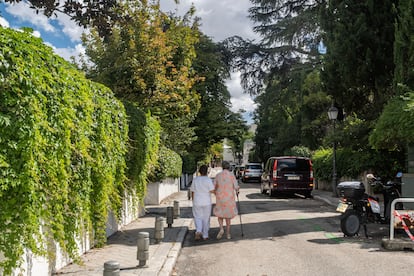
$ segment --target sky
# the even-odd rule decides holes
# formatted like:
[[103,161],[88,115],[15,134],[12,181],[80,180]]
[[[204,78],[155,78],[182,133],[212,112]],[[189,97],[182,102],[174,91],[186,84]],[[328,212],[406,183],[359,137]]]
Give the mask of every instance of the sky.
[[[23,27],[31,27],[34,31],[34,35],[42,38],[45,43],[53,48],[55,53],[68,60],[72,57],[84,53],[84,49],[81,44],[81,34],[86,30],[81,27],[77,26],[75,22],[71,21],[68,16],[61,14],[57,17],[47,18],[41,14],[37,14],[26,4],[22,2],[12,5],[2,2],[0,4],[0,25],[16,29]],[[246,39],[259,40],[252,30],[253,23],[248,19],[248,10],[251,5],[250,0],[180,0],[179,5],[175,5],[174,0],[161,0],[161,9],[164,11],[172,11],[182,15],[188,10],[193,2],[196,9],[196,16],[201,17],[201,31],[215,41],[218,42],[234,35],[240,36]],[[231,95],[232,111],[236,112],[241,109],[246,111],[243,117],[248,123],[252,123],[252,113],[256,107],[253,100],[248,94],[244,93],[240,85],[240,74],[237,72],[231,74],[231,78],[225,82]]]

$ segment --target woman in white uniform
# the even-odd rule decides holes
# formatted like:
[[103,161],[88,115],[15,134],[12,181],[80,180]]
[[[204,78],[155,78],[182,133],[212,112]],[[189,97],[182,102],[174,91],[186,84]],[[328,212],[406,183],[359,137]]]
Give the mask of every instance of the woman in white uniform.
[[202,165],[199,169],[200,175],[195,178],[192,183],[190,189],[192,193],[193,205],[192,210],[196,229],[195,236],[195,240],[199,240],[202,238],[207,241],[209,235],[208,234],[210,226],[210,221],[211,211],[212,207],[211,194],[214,193],[215,188],[211,179],[207,176],[208,168],[206,165]]

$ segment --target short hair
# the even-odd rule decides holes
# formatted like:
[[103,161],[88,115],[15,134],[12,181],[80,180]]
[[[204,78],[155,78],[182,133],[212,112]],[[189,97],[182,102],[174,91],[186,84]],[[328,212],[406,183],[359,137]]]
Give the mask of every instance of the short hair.
[[199,169],[199,173],[202,175],[207,175],[208,169],[209,168],[205,165],[201,165]]
[[230,169],[230,163],[227,161],[223,161],[222,164],[222,168],[225,169]]

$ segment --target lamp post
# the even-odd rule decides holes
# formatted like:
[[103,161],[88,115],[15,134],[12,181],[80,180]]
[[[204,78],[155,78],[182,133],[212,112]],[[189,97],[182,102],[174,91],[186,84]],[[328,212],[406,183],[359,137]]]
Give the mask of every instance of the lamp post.
[[328,115],[329,119],[333,121],[333,138],[334,136],[333,145],[333,162],[332,181],[332,188],[333,196],[337,197],[336,189],[337,183],[336,161],[336,149],[335,130],[335,124],[337,119],[338,113],[338,109],[334,106],[332,105],[328,110]]
[[271,146],[273,142],[273,139],[270,137],[268,137],[268,147],[269,145],[268,152],[270,158],[271,152]]

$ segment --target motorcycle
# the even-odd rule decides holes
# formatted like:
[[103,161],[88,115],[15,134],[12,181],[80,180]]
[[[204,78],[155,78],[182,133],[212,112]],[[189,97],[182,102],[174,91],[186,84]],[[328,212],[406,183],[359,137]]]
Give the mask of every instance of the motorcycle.
[[[390,210],[391,202],[396,198],[401,197],[401,181],[389,181],[385,184],[382,183],[380,178],[368,173],[367,177],[369,184],[375,189],[381,191],[384,197],[384,212],[382,216],[381,209],[378,198],[365,193],[365,187],[362,182],[354,181],[348,181],[339,183],[337,187],[338,194],[341,198],[336,210],[341,213],[340,222],[341,231],[347,236],[353,236],[358,234],[361,226],[362,225],[364,229],[365,236],[368,237],[367,230],[367,223],[385,223],[389,222],[390,216]],[[397,177],[401,178],[402,174],[398,172]],[[400,204],[396,209],[403,209]]]

